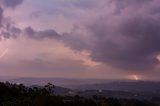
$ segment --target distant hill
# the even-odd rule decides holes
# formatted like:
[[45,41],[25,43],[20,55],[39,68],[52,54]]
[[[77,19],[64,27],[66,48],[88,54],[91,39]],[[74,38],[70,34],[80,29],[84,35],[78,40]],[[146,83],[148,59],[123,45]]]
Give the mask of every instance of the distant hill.
[[[56,86],[51,90],[55,91],[52,93],[59,95],[70,95],[68,94],[74,90],[72,90],[67,88]],[[35,87],[40,88],[44,88],[44,86],[34,85],[28,87],[34,88]]]
[[42,86],[48,83],[49,82],[57,86],[59,86],[65,88],[73,89],[78,90],[106,90],[119,91],[136,92],[156,92],[154,93],[160,92],[160,82],[150,81],[140,81],[122,80],[118,80],[100,79],[83,79],[65,78],[11,78],[7,80],[12,83],[23,83],[25,85],[29,86],[33,85],[37,85]]
[[[25,85],[30,87],[33,86],[41,87],[45,85],[49,82],[55,85],[54,92],[59,95],[68,95],[70,96],[79,95],[83,97],[87,97],[89,98],[95,95],[99,96],[100,97],[111,97],[122,98],[126,98],[131,99],[129,98],[142,99],[148,99],[148,100],[154,97],[159,98],[160,96],[160,82],[150,81],[138,81],[124,80],[120,80],[94,79],[82,79],[56,78],[11,78],[6,81],[8,81],[12,83],[21,83]],[[4,82],[7,80],[3,80]]]
[[[66,87],[70,87],[70,85],[73,86],[71,85],[76,85],[89,84],[104,83],[108,83],[113,81],[115,80],[103,79],[83,79],[67,78],[33,78],[25,77],[27,78],[23,77],[25,78],[11,78],[7,80],[8,81],[14,83],[22,83],[26,85],[44,85],[48,83],[49,82],[55,85]],[[6,78],[2,80],[0,81],[6,81]]]
[[116,91],[90,90],[77,92],[77,94],[75,95],[58,95],[54,93],[53,93],[52,89],[63,89],[64,91],[64,88],[58,87],[54,88],[54,85],[53,85],[49,83],[45,86],[31,86],[29,87],[22,84],[13,84],[8,82],[4,83],[0,82],[0,98],[1,96],[0,102],[0,106],[160,106],[160,101],[159,103],[160,98],[158,97],[152,97],[145,95],[147,96],[131,93],[130,92]]
[[77,86],[71,86],[75,89],[84,90],[88,90],[92,89],[97,90],[111,90],[122,91],[137,92],[153,92],[157,93],[158,91],[160,94],[160,82],[156,82],[144,81],[135,81],[129,82],[131,81],[126,82],[122,82],[117,81],[108,83],[90,84],[86,84]]

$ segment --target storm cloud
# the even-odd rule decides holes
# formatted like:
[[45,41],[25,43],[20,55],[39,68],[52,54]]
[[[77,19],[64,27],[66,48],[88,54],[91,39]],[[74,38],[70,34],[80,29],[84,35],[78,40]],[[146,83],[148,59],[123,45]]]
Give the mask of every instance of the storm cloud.
[[[151,13],[150,7],[151,8],[157,8],[154,3],[154,1],[148,0],[142,0],[141,6],[140,4],[139,6],[139,1],[129,2],[126,0],[122,0],[121,2],[126,4],[121,9],[119,14],[112,14],[104,16],[104,18],[100,20],[97,20],[94,24],[89,27],[89,30],[93,33],[93,37],[95,37],[95,46],[91,49],[92,53],[92,58],[96,61],[100,61],[110,65],[124,69],[131,70],[147,70],[154,69],[157,64],[158,66],[159,62],[156,57],[160,51],[160,22],[158,19],[160,15],[160,12],[154,12],[153,9]],[[133,4],[135,5],[130,5]]]
[[[97,61],[118,68],[126,70],[142,71],[145,70],[154,70],[155,66],[159,65],[159,61],[156,57],[159,55],[160,49],[160,6],[156,4],[160,3],[158,0],[140,0],[142,1],[136,0],[132,1],[126,0],[109,0],[105,1],[101,0],[107,5],[100,9],[96,12],[102,12],[103,14],[97,16],[97,18],[90,23],[83,24],[83,25],[89,33],[88,32],[89,36],[83,36],[84,33],[77,33],[78,28],[70,33],[65,33],[61,35],[54,30],[35,31],[30,27],[25,29],[26,34],[31,38],[36,39],[42,39],[47,38],[60,39],[65,45],[70,47],[75,50],[80,51],[87,50],[91,52],[90,56],[93,61]],[[106,14],[105,11],[109,11]]]
[[5,17],[4,14],[6,8],[15,8],[23,2],[23,0],[0,0],[0,39],[5,39],[18,37],[16,36],[20,35],[21,31],[21,29],[14,26],[12,21],[9,19],[7,18],[9,17]]
[[27,29],[26,27],[24,31],[25,35],[26,35],[30,38],[38,40],[47,38],[56,39],[60,39],[61,36],[55,31],[56,30],[51,29],[40,31],[36,31],[32,28],[31,27],[27,27]]
[[[41,30],[35,30],[33,26],[22,29],[14,26],[6,25],[2,26],[6,29],[3,31],[1,31],[1,36],[8,39],[9,37],[15,38],[21,35],[27,36],[28,38],[38,40],[49,39],[53,39],[59,41],[71,49],[82,52],[80,51],[86,50],[90,52],[90,58],[95,61],[109,65],[116,68],[120,68],[121,70],[140,71],[149,70],[153,70],[159,65],[159,61],[157,58],[160,52],[160,11],[159,0],[110,0],[90,1],[92,0],[84,1],[78,2],[80,1],[73,2],[72,0],[72,5],[74,5],[74,8],[71,8],[69,13],[73,14],[69,17],[67,17],[67,22],[70,18],[71,21],[75,17],[80,20],[73,20],[76,21],[81,21],[75,24],[79,24],[80,28],[79,27],[73,28],[73,30],[69,32],[65,32],[60,35],[57,30],[53,28]],[[15,8],[17,5],[21,4],[23,0],[7,0],[3,0],[5,7]],[[4,9],[0,8],[0,24],[2,23],[3,17],[3,10]],[[79,19],[84,18],[84,23]],[[81,16],[75,16],[78,14]],[[76,9],[72,11],[71,9]],[[65,13],[64,18],[67,13]],[[64,11],[67,12],[67,9]],[[92,4],[89,3],[92,2]]]
[[2,25],[3,14],[3,10],[0,6],[0,28]]
[[14,8],[19,5],[24,1],[22,0],[1,0],[2,3],[5,7],[10,8]]
[[[132,1],[126,0],[110,0],[112,1],[107,0],[108,4],[108,8],[106,8],[106,7],[99,11],[103,11],[103,15],[100,16],[90,24],[87,24],[86,27],[91,34],[91,39],[86,41],[92,43],[93,45],[88,47],[82,42],[86,40],[82,40],[81,46],[77,46],[77,50],[81,49],[80,47],[85,47],[82,49],[87,49],[87,50],[91,51],[91,56],[94,61],[98,61],[107,64],[111,65],[111,66],[127,70],[134,70],[138,71],[149,70],[154,70],[154,69],[158,64],[159,66],[159,60],[155,56],[159,55],[160,49],[160,19],[159,21],[160,15],[160,6],[156,4],[160,3],[158,0],[140,0],[142,1],[136,0]],[[110,12],[105,14],[106,13],[104,12],[109,10]],[[78,39],[73,42],[77,42],[80,40]],[[74,44],[74,49],[76,48]],[[110,8],[113,7],[115,8]]]

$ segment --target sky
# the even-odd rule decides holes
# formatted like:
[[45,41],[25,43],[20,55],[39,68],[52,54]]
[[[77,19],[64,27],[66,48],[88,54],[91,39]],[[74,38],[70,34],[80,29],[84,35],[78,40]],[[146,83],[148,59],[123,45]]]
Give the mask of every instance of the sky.
[[123,79],[160,80],[159,76],[160,74],[160,19],[160,0],[0,0],[0,76],[9,76],[32,77],[54,77],[77,78],[91,78],[114,79]]

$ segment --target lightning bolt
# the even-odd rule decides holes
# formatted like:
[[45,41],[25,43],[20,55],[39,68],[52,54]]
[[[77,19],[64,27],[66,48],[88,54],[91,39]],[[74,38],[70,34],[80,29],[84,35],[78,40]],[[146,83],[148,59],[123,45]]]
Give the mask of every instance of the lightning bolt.
[[137,75],[133,75],[134,78],[137,82],[139,79]]
[[8,51],[8,49],[6,49],[0,54],[0,58],[4,57],[5,55]]

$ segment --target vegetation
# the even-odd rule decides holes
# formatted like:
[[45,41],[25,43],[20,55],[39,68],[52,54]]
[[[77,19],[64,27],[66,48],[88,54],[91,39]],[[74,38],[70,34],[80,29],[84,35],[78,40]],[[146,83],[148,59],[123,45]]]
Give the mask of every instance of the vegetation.
[[158,103],[159,102],[152,103],[148,101],[130,100],[124,99],[106,98],[99,98],[95,96],[93,96],[93,98],[88,99],[83,97],[77,96],[79,95],[73,96],[59,96],[54,94],[53,91],[54,85],[50,84],[50,83],[43,87],[44,88],[31,87],[33,88],[27,87],[26,87],[22,84],[11,84],[7,82],[5,83],[0,83],[0,106],[159,106]]

